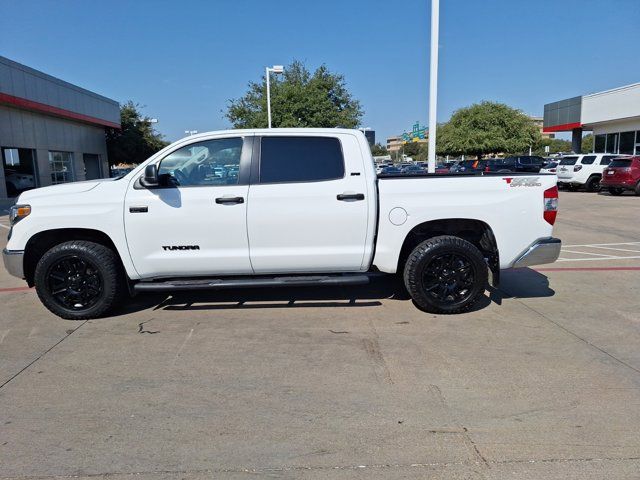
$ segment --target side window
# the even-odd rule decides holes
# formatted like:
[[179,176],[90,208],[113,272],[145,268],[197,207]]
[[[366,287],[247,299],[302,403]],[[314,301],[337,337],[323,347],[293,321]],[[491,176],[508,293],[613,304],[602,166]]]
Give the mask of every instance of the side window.
[[238,176],[243,140],[239,137],[234,138],[214,139],[194,143],[176,150],[161,160],[158,170],[158,175],[170,178],[167,183],[179,186],[205,186],[234,185],[238,183]]
[[261,138],[260,183],[307,182],[332,180],[344,177],[345,169],[342,151],[339,139],[330,137],[272,137],[268,136]]
[[616,155],[605,155],[607,156],[603,156],[600,162],[600,165],[609,165],[614,157],[615,159],[616,157]]
[[530,165],[531,163],[531,158],[529,157],[520,157],[520,163],[523,165]]
[[588,155],[583,157],[580,163],[584,165],[588,165],[593,164],[596,158],[596,156],[594,155]]

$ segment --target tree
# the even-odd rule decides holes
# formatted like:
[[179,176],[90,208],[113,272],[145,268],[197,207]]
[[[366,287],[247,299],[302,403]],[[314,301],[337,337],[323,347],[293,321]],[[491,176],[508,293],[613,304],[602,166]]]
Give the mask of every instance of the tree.
[[[271,97],[272,123],[274,127],[332,127],[355,128],[360,124],[363,112],[359,101],[355,100],[346,88],[344,77],[339,74],[331,73],[326,66],[322,64],[312,75],[301,61],[293,61],[284,71],[281,77],[271,76]],[[260,82],[249,82],[247,91],[243,97],[230,100],[225,115],[235,128],[267,128],[266,78],[263,76]]]
[[163,136],[153,131],[152,124],[149,117],[143,117],[140,111],[142,107],[130,100],[120,107],[121,129],[108,129],[106,135],[108,157],[110,165],[116,165],[121,163],[130,164],[139,164],[161,149],[169,144],[163,140]]
[[[594,146],[594,138],[593,134],[588,134],[582,138],[582,144],[581,153],[589,153],[593,152]],[[567,151],[571,151],[570,147]]]
[[373,156],[385,156],[389,154],[387,148],[379,143],[375,143],[371,148],[371,151]]
[[536,148],[541,140],[540,132],[531,119],[523,113],[504,104],[494,102],[484,101],[454,112],[449,122],[438,127],[437,139],[437,154],[442,155],[475,155],[479,158],[486,154],[509,153],[519,153],[528,152],[529,147]]

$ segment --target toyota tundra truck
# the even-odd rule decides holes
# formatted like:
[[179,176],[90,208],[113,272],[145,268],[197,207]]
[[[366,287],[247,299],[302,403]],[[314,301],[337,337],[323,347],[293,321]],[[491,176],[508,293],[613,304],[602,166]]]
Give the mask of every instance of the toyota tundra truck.
[[122,177],[49,186],[21,193],[10,213],[11,228],[3,258],[7,271],[34,286],[42,303],[53,313],[65,319],[88,319],[103,316],[131,294],[202,289],[231,289],[250,287],[347,285],[366,284],[375,275],[399,274],[416,305],[427,312],[450,314],[469,310],[484,293],[489,284],[498,285],[501,269],[555,262],[562,242],[551,235],[559,204],[554,174],[481,173],[401,175],[377,175],[369,146],[361,131],[342,129],[267,129],[220,131],[191,136],[171,144]]

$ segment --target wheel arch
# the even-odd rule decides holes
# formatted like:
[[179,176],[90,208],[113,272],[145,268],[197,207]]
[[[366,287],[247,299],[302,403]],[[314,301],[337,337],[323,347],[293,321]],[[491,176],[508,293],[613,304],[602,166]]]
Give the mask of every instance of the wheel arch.
[[397,272],[402,272],[407,259],[415,247],[422,242],[430,238],[443,235],[455,236],[468,241],[478,248],[486,259],[488,266],[492,273],[492,282],[494,286],[498,286],[500,273],[499,252],[495,236],[492,227],[482,220],[465,218],[449,218],[425,221],[414,226],[407,234],[403,242],[398,259]]
[[24,276],[29,286],[33,286],[34,282],[34,274],[36,266],[43,254],[56,245],[69,241],[78,240],[89,241],[100,244],[112,250],[116,255],[123,270],[126,271],[121,255],[111,237],[107,234],[99,230],[82,228],[62,228],[58,229],[43,230],[33,235],[28,241],[25,247],[24,256]]

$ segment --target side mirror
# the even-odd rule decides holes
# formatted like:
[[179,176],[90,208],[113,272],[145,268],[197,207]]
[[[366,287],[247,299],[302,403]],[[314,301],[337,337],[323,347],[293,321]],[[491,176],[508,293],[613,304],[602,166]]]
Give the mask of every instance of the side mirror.
[[157,165],[151,164],[145,167],[144,175],[141,179],[142,186],[147,187],[154,187],[159,185],[158,173],[157,169]]

